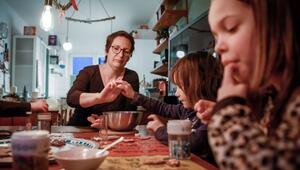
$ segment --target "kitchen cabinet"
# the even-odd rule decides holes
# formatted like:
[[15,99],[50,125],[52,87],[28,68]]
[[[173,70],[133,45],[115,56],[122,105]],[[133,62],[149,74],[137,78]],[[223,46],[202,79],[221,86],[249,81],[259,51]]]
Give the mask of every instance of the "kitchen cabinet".
[[162,76],[168,76],[168,65],[166,63],[162,63],[157,66],[156,67],[153,71],[150,72],[153,74],[154,74]]
[[[185,27],[181,30],[174,34],[169,38],[169,51],[168,66],[168,70],[171,70],[174,65],[178,59],[187,54],[190,53],[198,51],[204,51],[208,52],[213,50],[214,44],[214,39],[212,33],[211,33],[208,21],[208,11],[206,11],[192,22]],[[176,86],[170,82],[169,81],[168,88],[168,95],[175,95],[176,90]],[[179,51],[184,55],[180,56],[179,55]]]
[[164,49],[168,48],[168,38],[164,40],[163,39],[163,43],[162,41],[154,50],[153,53],[156,54],[160,55],[160,54]]
[[[179,0],[163,0],[162,4],[161,5],[156,14],[158,19],[154,26],[153,26],[152,30],[157,32],[158,37],[157,38],[157,46],[152,53],[156,54],[161,55],[161,58],[166,58],[160,62],[153,71],[151,71],[152,74],[156,74],[162,76],[168,77],[168,65],[167,60],[168,56],[168,52],[167,50],[169,45],[168,32],[168,28],[176,24],[178,20],[182,18],[183,17],[187,17],[188,14],[187,9],[187,0],[184,0],[186,4],[185,5],[185,9],[177,9],[176,4],[177,4]],[[167,35],[162,36],[161,32],[165,31]]]
[[47,51],[48,49],[46,45],[39,37],[35,36],[13,36],[13,44],[12,67],[12,85],[17,86],[19,94],[22,94],[23,89],[25,86],[29,94],[33,91],[38,90],[40,95],[45,94],[46,90],[46,65]]
[[182,17],[187,16],[187,10],[168,10],[168,9],[164,11],[161,17],[155,25],[152,30],[155,31],[156,31],[167,28],[172,25],[176,24],[177,21]]

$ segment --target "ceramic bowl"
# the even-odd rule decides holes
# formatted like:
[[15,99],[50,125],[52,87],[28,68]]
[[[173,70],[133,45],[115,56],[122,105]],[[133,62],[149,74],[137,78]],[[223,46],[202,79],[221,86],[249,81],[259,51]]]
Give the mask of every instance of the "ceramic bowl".
[[82,147],[75,147],[68,150],[62,151],[60,151],[56,153],[54,153],[54,157],[60,166],[66,170],[94,170],[98,169],[98,168],[108,155],[109,153],[108,151],[102,152],[104,153],[99,153],[100,149],[90,149]]
[[108,118],[108,127],[113,130],[120,131],[129,131],[134,129],[136,125],[140,122],[142,116],[142,112],[136,111],[112,111],[110,112],[105,112],[102,114],[106,114]]

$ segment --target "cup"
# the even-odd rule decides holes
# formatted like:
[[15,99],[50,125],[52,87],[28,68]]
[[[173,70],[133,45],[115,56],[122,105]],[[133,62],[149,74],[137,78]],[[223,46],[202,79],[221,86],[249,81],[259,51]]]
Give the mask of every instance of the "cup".
[[38,98],[39,92],[37,91],[32,91],[31,97],[33,101],[34,100]]
[[168,141],[169,149],[169,155],[171,159],[178,159],[176,160],[185,159],[189,159],[191,155],[191,143],[190,139],[191,133],[191,125],[192,125],[191,121],[187,120],[169,120],[167,124]]
[[49,132],[50,134],[51,132],[51,113],[42,113],[37,115],[38,125],[38,129],[41,130],[45,130]]
[[148,136],[149,135],[149,131],[147,130],[146,125],[138,125],[136,126],[136,130],[137,130],[139,135],[142,136]]
[[11,86],[10,91],[12,94],[17,93],[17,86]]
[[12,144],[13,165],[13,169],[16,170],[48,170],[48,152],[50,148],[49,139],[48,135],[50,135],[48,131],[41,130],[38,130],[34,131],[22,131],[13,133],[11,140]]

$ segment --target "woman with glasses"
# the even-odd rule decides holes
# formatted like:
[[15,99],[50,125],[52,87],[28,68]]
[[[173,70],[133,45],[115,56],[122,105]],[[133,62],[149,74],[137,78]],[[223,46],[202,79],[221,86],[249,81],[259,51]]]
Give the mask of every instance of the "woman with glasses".
[[116,80],[123,80],[129,82],[136,91],[139,91],[139,80],[138,75],[135,71],[125,68],[126,63],[128,62],[134,50],[134,40],[131,35],[124,31],[117,31],[107,37],[105,48],[105,58],[106,60],[104,64],[88,66],[81,70],[68,93],[67,98],[67,103],[72,107],[76,107],[75,111],[68,124],[70,125],[83,126],[88,126],[97,119],[99,115],[106,111],[135,110],[136,110],[136,106],[131,104],[128,99],[120,94],[121,92],[116,86]]

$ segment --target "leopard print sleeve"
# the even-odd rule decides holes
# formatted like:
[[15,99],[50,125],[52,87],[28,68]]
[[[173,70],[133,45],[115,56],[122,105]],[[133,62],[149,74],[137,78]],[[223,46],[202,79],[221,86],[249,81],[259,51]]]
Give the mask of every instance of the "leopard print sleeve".
[[244,103],[246,103],[243,99],[235,97],[228,98],[221,101],[215,106],[214,115],[208,127],[209,129],[209,141],[214,153],[214,155],[221,169],[236,169],[240,170],[245,169],[299,169],[300,165],[300,149],[299,151],[300,139],[299,129],[300,121],[300,92],[298,97],[290,101],[282,122],[276,132],[275,137],[269,137],[263,132],[258,123],[250,121],[249,116],[252,110]]

